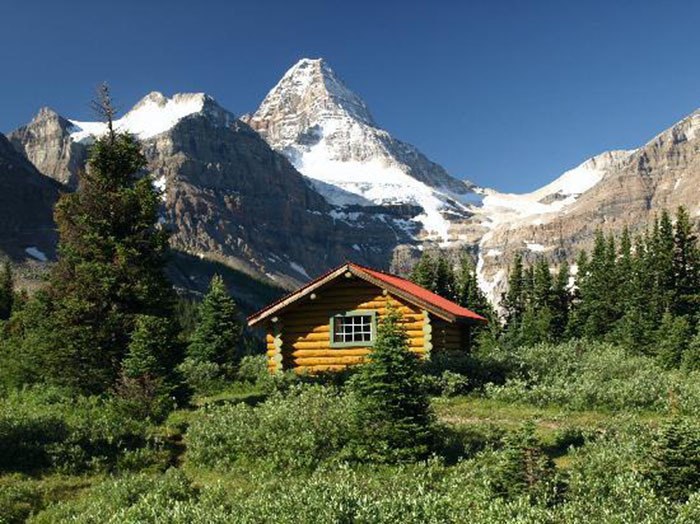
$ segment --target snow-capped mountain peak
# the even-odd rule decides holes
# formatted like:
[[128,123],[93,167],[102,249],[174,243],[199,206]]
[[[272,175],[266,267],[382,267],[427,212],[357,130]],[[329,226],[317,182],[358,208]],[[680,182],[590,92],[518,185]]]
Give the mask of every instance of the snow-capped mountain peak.
[[[312,59],[304,58],[289,69],[267,95],[253,118],[258,122],[276,121],[285,116],[291,120],[300,117],[306,120],[337,117],[341,118],[346,117],[374,127],[374,121],[364,101],[347,87],[323,59]],[[277,141],[293,141],[296,137],[284,133],[288,126],[274,127],[266,131]]]
[[[216,105],[212,98],[203,93],[180,93],[168,98],[159,92],[153,91],[140,100],[133,108],[122,117],[114,121],[114,130],[131,133],[141,139],[147,139],[162,133],[170,129],[182,119],[190,115],[204,111],[209,105]],[[90,122],[70,120],[73,127],[71,131],[71,138],[77,142],[87,141],[106,132],[106,125],[102,122]]]
[[302,59],[289,69],[265,98],[257,111],[244,119],[266,139],[271,146],[286,155],[294,165],[332,205],[342,208],[349,206],[408,205],[423,208],[411,217],[413,225],[402,222],[398,226],[408,230],[422,229],[421,237],[446,243],[450,238],[449,229],[454,222],[469,214],[467,202],[473,199],[472,185],[451,176],[440,166],[430,161],[414,147],[395,139],[375,123],[365,102],[346,86],[323,59]]

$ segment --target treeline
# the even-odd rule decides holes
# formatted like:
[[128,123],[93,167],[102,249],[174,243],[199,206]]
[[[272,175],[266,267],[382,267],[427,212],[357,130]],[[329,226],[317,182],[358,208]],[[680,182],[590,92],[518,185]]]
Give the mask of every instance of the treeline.
[[617,343],[634,353],[656,356],[665,368],[684,367],[696,370],[700,365],[700,338],[697,333],[700,308],[700,249],[688,212],[680,207],[673,222],[668,212],[662,212],[649,229],[633,239],[626,228],[618,237],[597,232],[592,252],[580,252],[571,277],[568,265],[563,263],[554,279],[545,261],[540,259],[533,266],[525,268],[520,256],[516,256],[509,275],[508,289],[503,298],[504,318],[504,339],[518,345],[582,338]]
[[495,312],[478,287],[475,269],[469,257],[465,256],[454,265],[441,253],[425,253],[412,272],[412,280],[441,295],[487,316],[492,320],[491,327],[481,339],[482,344],[496,343],[510,347],[580,339],[610,342],[624,346],[634,353],[655,356],[665,368],[700,369],[700,335],[697,330],[700,317],[700,247],[688,212],[681,206],[673,219],[665,210],[645,232],[633,238],[628,229],[616,236],[597,231],[592,252],[582,251],[572,267],[564,260],[555,272],[543,257],[526,266],[521,254],[516,254],[509,272],[507,291],[501,296],[499,316]]
[[176,404],[185,402],[192,389],[204,386],[226,375],[242,352],[242,328],[237,308],[220,277],[215,277],[202,304],[197,306],[177,296],[165,273],[168,251],[168,233],[159,223],[160,195],[144,172],[146,161],[135,138],[112,129],[113,111],[106,88],[97,105],[108,125],[108,132],[91,146],[87,170],[81,175],[79,191],[62,195],[56,207],[55,218],[59,234],[58,261],[52,267],[45,286],[30,298],[14,292],[10,267],[7,263],[0,272],[0,387],[11,388],[40,383],[54,385],[82,394],[108,394],[121,399],[139,415],[161,416]]

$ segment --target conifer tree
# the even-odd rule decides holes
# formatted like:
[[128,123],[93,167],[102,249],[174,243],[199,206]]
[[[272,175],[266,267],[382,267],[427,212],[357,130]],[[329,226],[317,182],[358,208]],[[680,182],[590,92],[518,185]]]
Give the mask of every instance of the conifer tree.
[[421,379],[418,358],[409,351],[407,334],[400,324],[400,315],[395,311],[390,311],[381,321],[377,330],[377,338],[368,362],[361,366],[350,382],[350,388],[357,397],[358,406],[354,416],[357,430],[356,451],[360,459],[381,462],[410,461],[428,456],[432,443],[432,417],[429,400]]
[[675,315],[688,316],[696,312],[700,301],[700,251],[697,244],[697,237],[693,231],[691,222],[688,213],[683,207],[679,207],[677,213],[674,234],[673,273],[674,294],[672,311]]
[[432,291],[444,298],[451,300],[456,300],[456,288],[455,275],[452,267],[449,261],[440,251],[437,256],[435,275],[435,287]]
[[556,493],[558,487],[555,481],[556,468],[553,462],[545,452],[535,435],[535,427],[533,423],[526,423],[516,432],[507,438],[493,470],[494,489],[497,494],[505,498],[513,498],[523,495],[527,496],[531,501],[548,502]]
[[239,354],[242,330],[238,309],[236,303],[230,295],[221,276],[215,275],[212,279],[207,293],[198,309],[198,323],[191,337],[186,355],[196,361],[214,363],[220,365],[233,364]]
[[95,142],[90,151],[87,171],[81,176],[79,191],[62,195],[56,207],[55,216],[59,234],[58,260],[52,270],[47,291],[50,307],[48,318],[36,319],[36,328],[44,334],[44,356],[45,375],[54,381],[92,392],[101,392],[113,386],[127,350],[136,317],[142,314],[169,316],[173,297],[172,289],[164,274],[167,234],[158,224],[159,197],[149,177],[142,175],[146,162],[138,144],[130,135],[116,132],[111,122],[115,114],[107,87],[103,86],[96,106],[106,119],[107,132]]
[[552,317],[551,321],[552,337],[555,340],[563,340],[569,320],[570,311],[571,295],[569,290],[570,268],[568,263],[565,259],[560,266],[553,284],[552,293]]
[[506,329],[511,330],[515,328],[521,321],[526,308],[525,285],[525,280],[522,256],[520,253],[516,253],[513,262],[509,275],[507,290],[503,298],[503,307],[505,311]]
[[588,278],[588,269],[589,259],[586,250],[581,250],[577,256],[576,265],[576,269],[573,286],[571,290],[570,296],[569,319],[567,324],[566,333],[566,338],[574,338],[583,336],[583,325],[585,318],[585,311],[583,307],[584,297],[583,289],[585,289]]
[[463,254],[460,259],[459,270],[455,276],[456,298],[456,302],[460,305],[476,312],[488,318],[490,323],[496,322],[495,313],[489,301],[479,286],[477,276],[476,269],[469,255]]
[[10,265],[9,261],[5,261],[2,268],[0,271],[0,320],[6,320],[10,318],[12,311],[14,300],[14,283],[11,265]]
[[613,284],[610,277],[614,272],[613,262],[614,258],[614,245],[605,238],[601,230],[597,230],[595,241],[590,261],[586,263],[586,277],[581,279],[581,300],[579,311],[582,330],[582,335],[595,339],[601,338],[610,331],[615,320],[614,309],[611,298],[615,296],[615,290],[611,288]]
[[435,260],[431,253],[427,251],[423,251],[420,259],[413,269],[410,276],[410,280],[424,288],[429,290],[435,292],[437,279],[437,265]]
[[688,346],[684,352],[681,359],[681,367],[687,371],[700,371],[700,325],[691,340],[689,341]]
[[551,309],[553,302],[553,284],[549,266],[544,258],[540,256],[537,260],[533,269],[533,292],[532,301],[534,310]]
[[670,312],[666,312],[663,316],[660,324],[656,333],[656,352],[658,360],[665,368],[670,369],[679,367],[683,359],[683,355],[686,350],[691,333],[690,325],[685,317],[679,317],[673,316]]
[[664,496],[676,502],[685,502],[690,495],[700,490],[700,428],[696,422],[677,417],[665,423],[659,430],[652,451],[652,463],[649,475],[656,485],[657,490]]
[[178,382],[174,370],[179,360],[179,353],[173,321],[169,318],[146,315],[139,315],[136,320],[126,356],[122,362],[122,372],[116,391],[120,398],[125,401],[124,405],[132,416],[161,418],[172,408]]

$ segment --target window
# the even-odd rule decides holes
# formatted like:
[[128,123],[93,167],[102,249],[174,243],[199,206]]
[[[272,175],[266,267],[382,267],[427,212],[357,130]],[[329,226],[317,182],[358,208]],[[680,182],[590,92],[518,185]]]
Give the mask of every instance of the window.
[[331,347],[364,346],[372,345],[374,341],[375,329],[375,312],[371,311],[355,311],[333,316],[330,323],[332,332]]

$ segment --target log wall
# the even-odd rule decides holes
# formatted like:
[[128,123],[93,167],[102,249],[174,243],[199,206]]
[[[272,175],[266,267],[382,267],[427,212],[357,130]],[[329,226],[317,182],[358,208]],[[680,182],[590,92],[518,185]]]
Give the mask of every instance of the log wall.
[[293,304],[278,317],[277,322],[267,322],[267,345],[268,367],[272,371],[292,369],[300,373],[342,370],[349,366],[362,363],[372,348],[366,347],[334,348],[330,346],[330,316],[355,310],[371,310],[376,312],[378,322],[387,313],[390,304],[401,314],[403,326],[408,333],[410,350],[422,356],[431,349],[429,321],[426,329],[427,314],[419,308],[397,297],[383,294],[381,289],[360,279],[353,277],[332,282],[314,293],[315,299],[305,297]]

